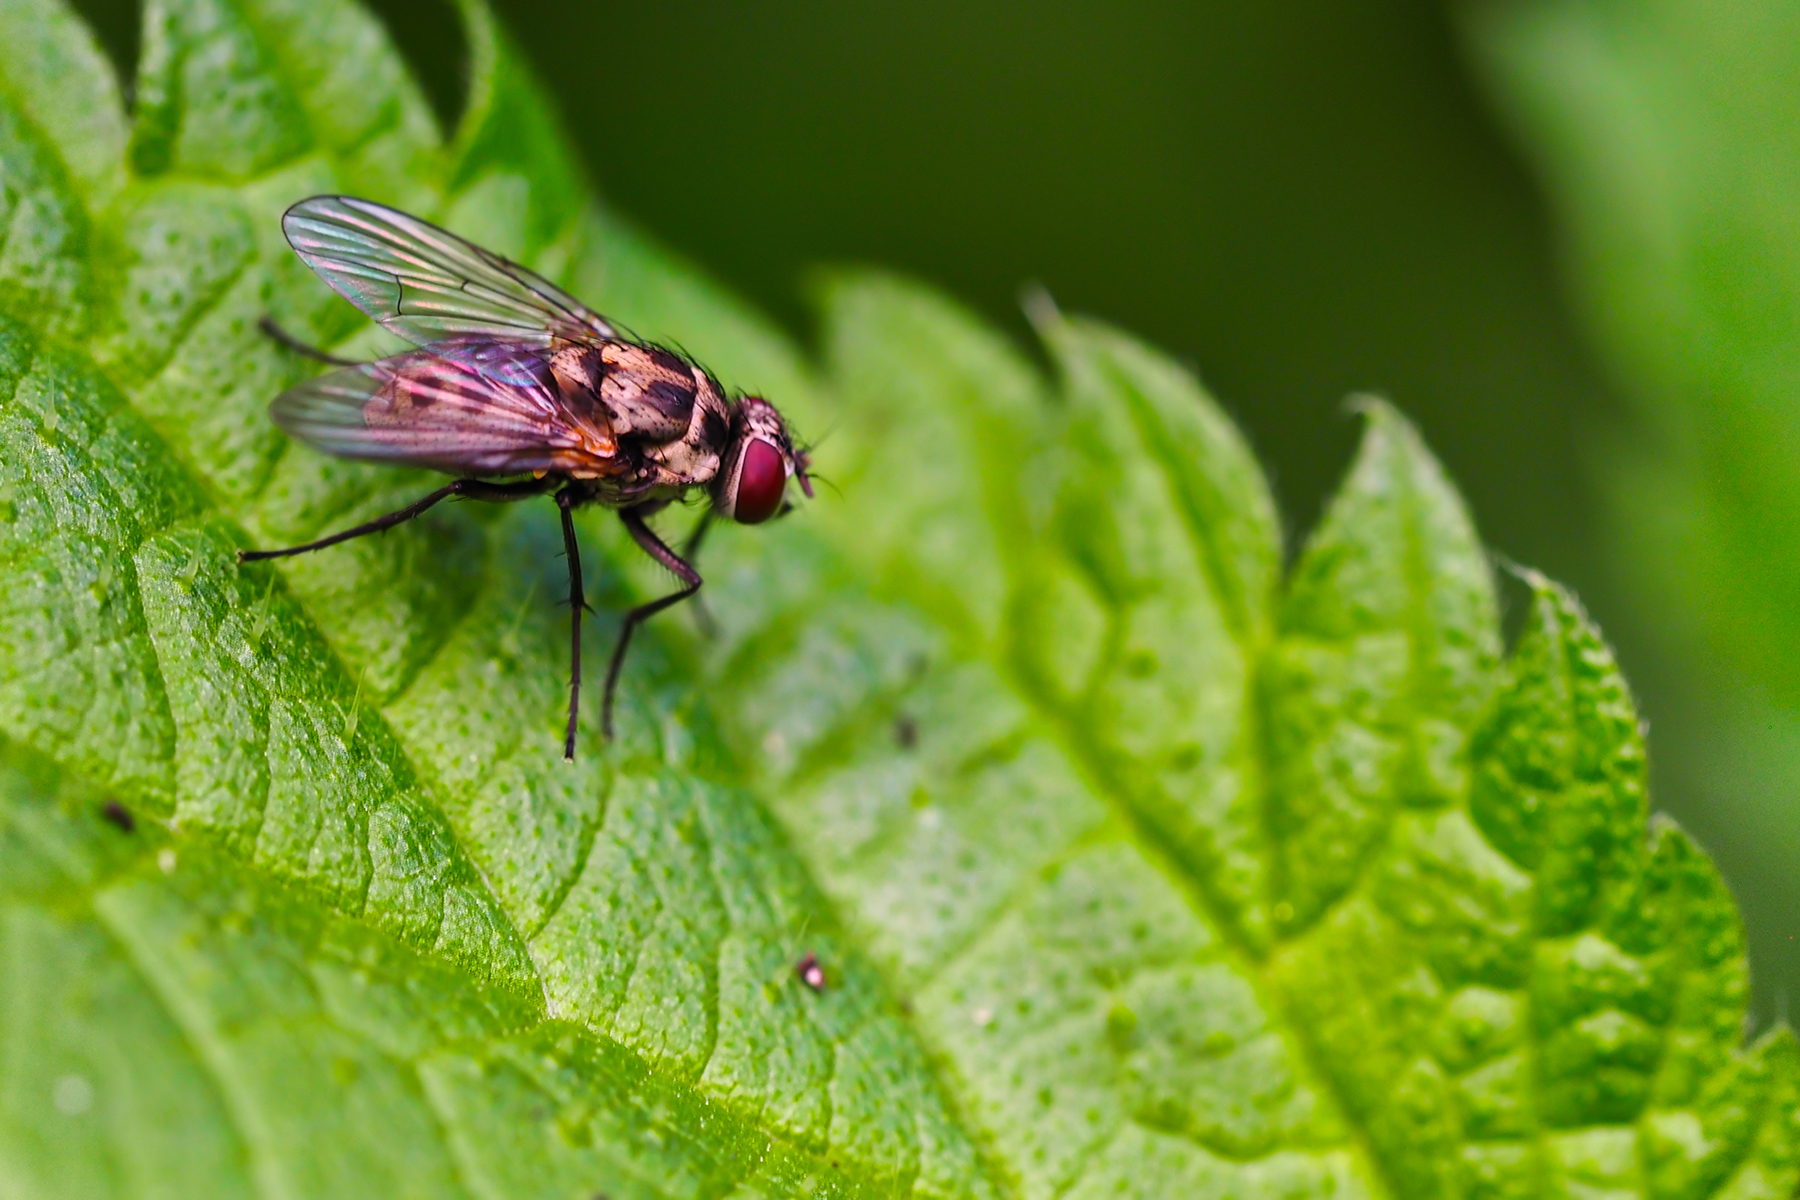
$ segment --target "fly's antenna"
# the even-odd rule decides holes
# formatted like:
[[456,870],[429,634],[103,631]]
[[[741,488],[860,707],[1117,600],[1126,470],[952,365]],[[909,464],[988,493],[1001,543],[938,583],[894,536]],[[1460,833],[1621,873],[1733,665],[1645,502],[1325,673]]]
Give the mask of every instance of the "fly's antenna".
[[841,498],[842,492],[822,477],[813,474],[810,469],[814,451],[828,439],[839,428],[836,420],[818,438],[805,440],[791,437],[795,471],[803,492],[808,499],[815,498],[811,484],[815,479],[832,487]]
[[[845,496],[841,488],[832,480],[828,477],[815,474],[808,474],[807,479],[821,484],[830,489],[841,499]],[[813,493],[808,488],[806,493],[810,498]]]

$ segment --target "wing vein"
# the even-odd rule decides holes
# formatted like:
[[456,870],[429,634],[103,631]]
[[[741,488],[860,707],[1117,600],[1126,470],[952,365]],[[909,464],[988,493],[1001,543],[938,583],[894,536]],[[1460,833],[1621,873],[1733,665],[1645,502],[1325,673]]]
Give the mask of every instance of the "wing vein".
[[[556,341],[589,341],[616,337],[612,325],[541,276],[450,233],[398,211],[350,196],[314,196],[293,206],[283,217],[283,230],[296,253],[342,295],[390,331],[420,347],[476,335],[500,336],[548,347]],[[415,308],[420,293],[443,298]]]

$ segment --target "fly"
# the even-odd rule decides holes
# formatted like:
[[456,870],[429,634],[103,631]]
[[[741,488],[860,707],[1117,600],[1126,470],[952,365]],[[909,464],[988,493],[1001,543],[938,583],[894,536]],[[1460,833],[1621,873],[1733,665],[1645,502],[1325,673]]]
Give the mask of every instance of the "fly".
[[647,518],[700,487],[711,502],[685,552],[690,557],[712,516],[754,525],[786,511],[790,479],[810,498],[809,455],[796,447],[778,410],[760,396],[728,396],[703,369],[671,350],[634,340],[543,277],[426,222],[373,202],[342,196],[316,196],[294,205],[282,217],[283,232],[297,255],[341,295],[415,349],[365,364],[341,359],[295,341],[265,318],[263,328],[289,348],[338,368],[291,388],[272,403],[270,416],[287,433],[334,456],[432,468],[454,477],[451,482],[398,511],[302,545],[267,551],[239,551],[240,562],[311,552],[403,524],[450,497],[501,503],[552,494],[558,507],[569,570],[572,663],[564,758],[574,759],[581,676],[581,624],[585,603],[573,511],[594,503],[616,510],[635,543],[681,581],[676,591],[628,610],[610,659],[603,693],[602,730],[611,739],[614,694],[631,636],[647,618],[697,593],[703,580],[687,557],[672,550],[647,524]]

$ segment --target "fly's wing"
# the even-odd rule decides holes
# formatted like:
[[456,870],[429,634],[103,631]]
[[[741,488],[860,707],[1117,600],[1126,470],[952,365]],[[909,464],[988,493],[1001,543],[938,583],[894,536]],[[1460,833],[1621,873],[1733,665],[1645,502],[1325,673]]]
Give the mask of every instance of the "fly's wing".
[[478,335],[548,347],[553,338],[577,341],[616,338],[611,325],[567,293],[527,269],[426,222],[379,204],[351,197],[326,195],[300,201],[283,214],[283,232],[296,254],[337,291],[388,330],[420,347]]
[[343,457],[422,466],[458,475],[493,475],[555,470],[592,478],[617,473],[616,442],[609,427],[590,414],[574,412],[564,403],[548,364],[548,349],[467,339],[322,374],[283,393],[271,405],[271,416],[282,429],[324,452]]

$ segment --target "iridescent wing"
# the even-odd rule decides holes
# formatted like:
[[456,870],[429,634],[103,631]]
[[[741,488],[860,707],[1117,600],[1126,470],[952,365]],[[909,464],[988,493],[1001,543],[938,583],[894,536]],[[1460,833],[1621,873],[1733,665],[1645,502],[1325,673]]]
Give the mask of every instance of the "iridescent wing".
[[549,349],[468,338],[322,374],[289,390],[272,402],[271,415],[279,427],[322,451],[344,457],[421,466],[459,475],[494,475],[556,470],[588,478],[611,475],[620,470],[611,428],[590,414],[573,411],[563,400],[549,366]]
[[322,195],[303,200],[285,212],[282,222],[284,234],[297,255],[342,295],[394,334],[421,347],[470,336],[482,336],[547,347],[553,338],[578,341],[616,338],[613,326],[564,291],[529,270],[424,221],[379,204],[346,196]]

